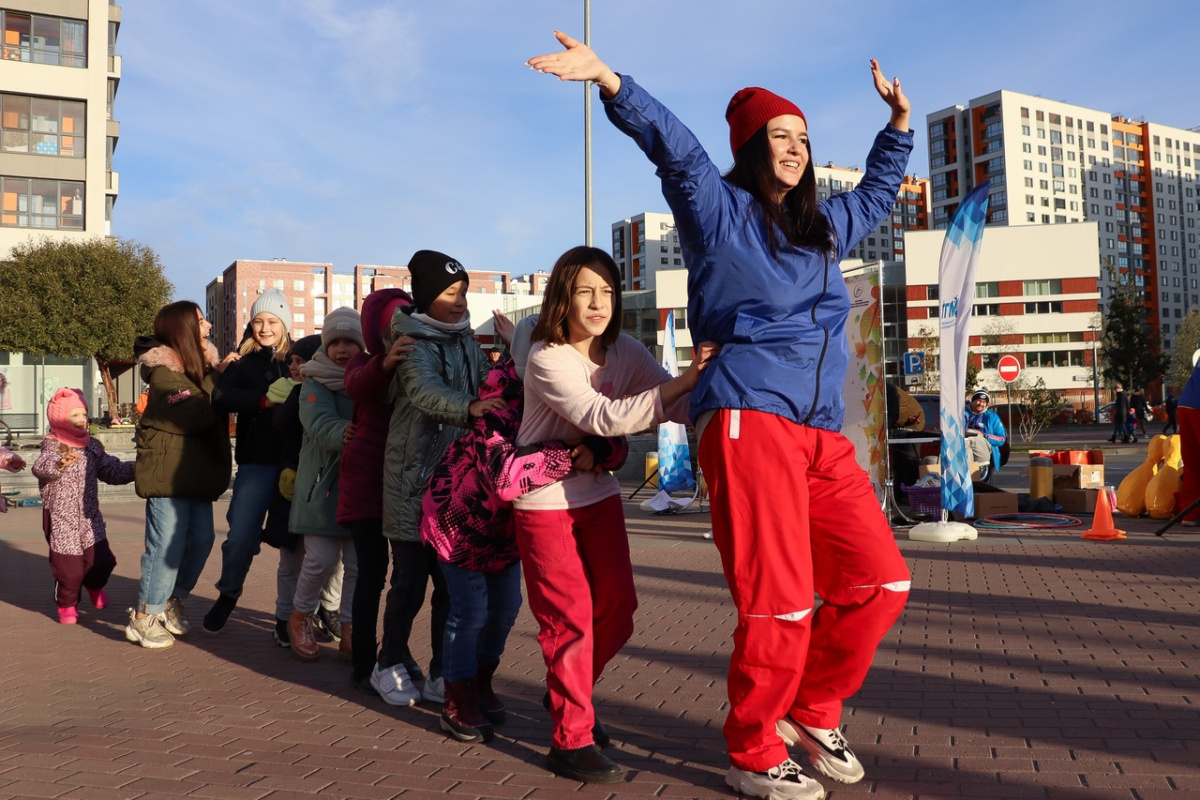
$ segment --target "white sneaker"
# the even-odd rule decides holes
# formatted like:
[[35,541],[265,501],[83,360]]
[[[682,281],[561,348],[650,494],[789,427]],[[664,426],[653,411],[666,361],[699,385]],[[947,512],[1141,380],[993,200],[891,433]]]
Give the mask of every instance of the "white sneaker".
[[382,669],[376,664],[370,677],[370,684],[385,702],[394,706],[410,706],[415,704],[420,697],[421,693],[411,679],[405,666],[401,663]]
[[789,758],[776,767],[764,772],[750,772],[731,766],[726,775],[726,784],[740,795],[767,800],[822,800],[826,796],[824,788],[816,781],[803,774],[801,767]]
[[168,600],[166,608],[162,615],[162,622],[167,631],[176,636],[184,636],[190,632],[190,626],[183,603],[178,597],[172,597]]
[[864,777],[865,772],[862,765],[850,748],[840,729],[822,729],[805,726],[795,721],[789,716],[777,722],[777,732],[788,746],[800,745],[808,753],[811,765],[828,778],[844,783],[856,783]]
[[432,703],[441,704],[445,703],[444,694],[445,689],[443,677],[439,677],[435,678],[427,677],[421,688],[421,696],[427,701]]

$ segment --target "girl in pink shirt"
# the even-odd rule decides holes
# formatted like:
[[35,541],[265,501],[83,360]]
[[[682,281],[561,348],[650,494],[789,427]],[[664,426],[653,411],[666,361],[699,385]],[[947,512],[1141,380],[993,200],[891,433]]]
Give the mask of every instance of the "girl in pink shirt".
[[534,330],[525,379],[526,402],[517,446],[559,439],[571,445],[575,468],[564,478],[514,500],[517,537],[531,611],[540,625],[539,641],[548,670],[546,703],[554,726],[549,762],[553,772],[582,782],[611,783],[624,779],[620,769],[598,749],[608,745],[608,737],[593,715],[592,686],[598,675],[631,635],[637,603],[619,488],[615,477],[597,468],[596,456],[583,441],[586,436],[612,437],[635,433],[669,419],[686,423],[688,395],[715,349],[702,344],[686,374],[672,379],[641,342],[619,332],[622,316],[619,270],[607,252],[591,247],[575,247],[559,258],[547,283],[540,318]]

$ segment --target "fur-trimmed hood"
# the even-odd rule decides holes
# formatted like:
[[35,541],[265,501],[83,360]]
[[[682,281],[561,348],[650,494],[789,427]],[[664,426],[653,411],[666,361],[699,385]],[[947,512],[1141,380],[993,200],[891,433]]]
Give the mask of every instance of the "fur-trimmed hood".
[[[150,335],[136,337],[134,344],[134,353],[139,365],[147,369],[152,369],[156,367],[165,367],[174,372],[184,373],[182,362],[177,352],[160,338]],[[219,354],[214,344],[208,340],[204,340],[204,356],[206,364],[211,368],[215,368],[220,360]]]

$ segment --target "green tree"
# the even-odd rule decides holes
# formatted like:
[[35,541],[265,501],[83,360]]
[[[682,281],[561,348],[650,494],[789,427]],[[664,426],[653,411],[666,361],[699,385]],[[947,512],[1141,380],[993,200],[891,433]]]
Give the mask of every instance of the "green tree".
[[0,350],[68,358],[93,357],[97,362],[105,389],[110,414],[116,415],[116,391],[109,366],[113,360],[131,358],[134,337],[151,332],[156,311],[169,300],[174,287],[166,278],[158,256],[151,248],[133,241],[99,238],[87,240],[30,240],[14,247],[8,259],[0,262],[0,297],[4,297],[4,313],[0,318]]
[[1177,397],[1193,371],[1192,358],[1194,351],[1200,347],[1200,313],[1192,309],[1184,318],[1173,338],[1173,346],[1167,376],[1167,383],[1175,392]]
[[1014,392],[1022,401],[1027,408],[1027,412],[1023,413],[1016,425],[1023,441],[1031,442],[1043,428],[1052,423],[1055,417],[1070,406],[1060,392],[1047,388],[1044,380],[1041,376],[1031,385],[1028,380],[1029,372],[1022,372],[1012,387]]
[[1162,377],[1167,370],[1167,359],[1162,355],[1156,333],[1147,320],[1147,307],[1144,300],[1144,292],[1133,284],[1129,275],[1115,273],[1110,264],[1108,270],[1113,286],[1113,295],[1106,306],[1101,344],[1102,366],[1101,373],[1106,384],[1111,385],[1120,382],[1126,387],[1144,386]]

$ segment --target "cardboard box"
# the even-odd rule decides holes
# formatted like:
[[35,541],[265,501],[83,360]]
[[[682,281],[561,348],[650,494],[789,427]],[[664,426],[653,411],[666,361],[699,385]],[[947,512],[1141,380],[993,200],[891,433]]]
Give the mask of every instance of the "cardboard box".
[[1100,489],[1095,488],[1081,489],[1056,487],[1054,493],[1054,500],[1061,508],[1064,513],[1094,513]]
[[1091,465],[1056,465],[1052,466],[1054,487],[1056,491],[1060,488],[1074,489],[1098,488],[1104,486],[1104,467],[1101,463]]
[[981,482],[975,482],[973,486],[974,490],[975,514],[976,519],[999,514],[1013,514],[1018,513],[1017,495]]
[[[918,479],[930,474],[941,475],[940,464],[920,464],[918,467]],[[973,481],[978,481],[981,477],[980,469],[981,465],[977,462],[969,462],[970,476]]]

